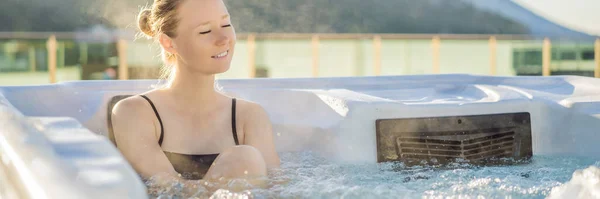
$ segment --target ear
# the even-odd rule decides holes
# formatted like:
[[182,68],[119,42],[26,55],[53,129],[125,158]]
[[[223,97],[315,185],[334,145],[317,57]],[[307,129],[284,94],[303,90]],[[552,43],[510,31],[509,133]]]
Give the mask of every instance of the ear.
[[177,54],[175,41],[167,35],[163,33],[159,36],[159,42],[163,49],[168,52],[172,54]]

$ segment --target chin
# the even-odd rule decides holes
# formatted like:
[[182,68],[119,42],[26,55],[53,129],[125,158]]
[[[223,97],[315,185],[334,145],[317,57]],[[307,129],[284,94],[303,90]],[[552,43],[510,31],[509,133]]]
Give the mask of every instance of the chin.
[[230,69],[230,65],[228,63],[227,65],[216,67],[215,66],[214,70],[210,71],[210,73],[215,75],[218,74],[224,73],[228,71]]

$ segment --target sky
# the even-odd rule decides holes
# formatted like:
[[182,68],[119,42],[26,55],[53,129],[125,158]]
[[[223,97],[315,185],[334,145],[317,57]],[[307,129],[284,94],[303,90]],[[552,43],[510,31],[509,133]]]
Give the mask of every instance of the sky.
[[549,20],[568,28],[578,31],[600,36],[600,0],[512,0],[517,3],[531,10],[537,14],[544,17]]

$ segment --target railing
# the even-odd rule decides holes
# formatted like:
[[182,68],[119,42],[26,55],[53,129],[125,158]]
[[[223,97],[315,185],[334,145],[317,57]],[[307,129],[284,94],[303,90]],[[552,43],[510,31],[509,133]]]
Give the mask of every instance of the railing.
[[[505,40],[513,40],[531,41],[536,39],[526,35],[483,35],[429,34],[292,34],[268,33],[264,34],[246,33],[237,34],[238,40],[245,40],[247,48],[247,64],[248,72],[247,77],[252,78],[257,77],[256,68],[257,40],[305,40],[311,42],[311,68],[313,77],[319,76],[320,60],[320,43],[324,40],[372,40],[372,47],[371,74],[376,75],[382,75],[382,43],[386,40],[430,40],[431,46],[431,70],[433,74],[441,73],[440,64],[440,49],[444,40],[456,40],[487,41],[489,46],[489,75],[497,75],[498,67],[498,41]],[[134,34],[128,33],[110,33],[106,34],[98,33],[75,33],[29,32],[0,32],[0,39],[29,39],[46,40],[46,46],[48,53],[48,68],[49,82],[53,83],[57,82],[56,73],[57,68],[56,63],[57,39],[107,40],[113,41],[116,45],[119,59],[118,64],[118,79],[124,80],[129,79],[127,56],[127,46],[129,42],[134,41]],[[542,75],[547,76],[551,75],[552,49],[552,41],[548,38],[544,38],[542,46]],[[594,76],[600,78],[600,38],[594,42]]]

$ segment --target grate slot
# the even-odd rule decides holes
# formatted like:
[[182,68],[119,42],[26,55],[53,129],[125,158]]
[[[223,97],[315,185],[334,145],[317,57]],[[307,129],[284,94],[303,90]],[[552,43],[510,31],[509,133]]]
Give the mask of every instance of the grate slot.
[[448,155],[441,155],[443,154],[437,155],[431,155],[423,154],[407,153],[403,153],[402,156],[404,158],[421,158],[425,159],[438,158],[451,159],[460,158],[460,157]]
[[498,149],[502,148],[506,148],[508,147],[512,152],[512,148],[514,144],[513,142],[502,142],[504,143],[500,143],[484,147],[476,148],[468,150],[466,150],[463,152],[465,155],[466,156],[480,153],[482,151],[486,151]]
[[415,138],[411,138],[401,137],[398,139],[402,141],[402,142],[413,143],[425,143],[425,142],[434,144],[449,145],[461,145],[461,142],[459,141],[448,140],[432,139]]
[[514,136],[514,132],[510,131],[512,132],[501,133],[495,134],[488,136],[480,138],[465,140],[464,139],[463,144],[474,144],[479,142],[483,142],[483,141],[499,139],[505,137],[510,137]]
[[483,147],[500,143],[509,142],[514,142],[514,137],[505,137],[498,139],[494,140],[490,140],[477,143],[466,145],[462,148],[466,150],[471,150],[471,149]]
[[464,159],[472,160],[470,161],[475,161],[484,159],[488,159],[505,157],[509,156],[512,152],[511,151],[501,150],[493,150],[495,151],[490,151],[481,153],[476,155],[468,156]]
[[411,149],[421,149],[426,148],[424,149],[430,148],[428,149],[443,150],[447,150],[451,151],[455,150],[459,150],[462,148],[458,145],[449,145],[431,144],[427,145],[420,143],[403,143],[402,141],[401,146],[402,148]]
[[425,154],[445,155],[446,154],[459,157],[463,153],[460,151],[440,150],[434,150],[428,149],[430,150],[424,149],[416,149],[406,148],[402,148],[403,153],[423,154]]

